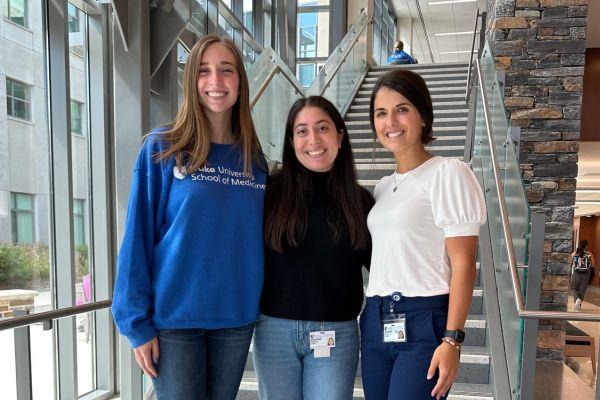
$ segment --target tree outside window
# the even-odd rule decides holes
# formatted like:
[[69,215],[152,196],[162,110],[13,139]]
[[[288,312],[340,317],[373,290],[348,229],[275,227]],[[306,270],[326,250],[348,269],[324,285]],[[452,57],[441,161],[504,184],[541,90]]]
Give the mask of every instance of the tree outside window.
[[85,210],[84,208],[85,204],[83,199],[73,199],[73,207],[74,245],[78,246],[86,244],[85,229]]
[[3,0],[3,14],[5,18],[16,24],[20,25],[24,27],[28,27],[28,20],[27,16],[28,12],[28,5],[27,0]]
[[7,108],[7,114],[10,116],[27,120],[30,120],[30,90],[29,86],[6,77]]
[[33,195],[22,193],[17,193],[11,192],[11,207],[12,233],[13,243],[18,244],[34,244],[34,218]]

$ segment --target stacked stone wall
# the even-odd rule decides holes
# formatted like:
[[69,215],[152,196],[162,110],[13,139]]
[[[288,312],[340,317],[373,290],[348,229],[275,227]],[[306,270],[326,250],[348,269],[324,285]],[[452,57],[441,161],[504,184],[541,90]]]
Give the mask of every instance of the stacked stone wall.
[[[505,72],[505,100],[511,124],[520,127],[519,160],[528,200],[532,211],[546,212],[546,230],[544,246],[543,278],[541,284],[541,308],[547,310],[566,310],[569,280],[569,260],[573,247],[573,225],[582,96],[588,0],[497,0],[489,3],[488,36],[498,69]],[[565,322],[541,320],[538,336],[538,358],[563,360]]]

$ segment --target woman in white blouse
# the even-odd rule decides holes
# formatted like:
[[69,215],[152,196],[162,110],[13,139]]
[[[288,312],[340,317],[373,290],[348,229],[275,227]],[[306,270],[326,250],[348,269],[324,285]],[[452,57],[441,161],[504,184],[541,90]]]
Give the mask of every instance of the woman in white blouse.
[[461,344],[464,339],[464,327],[471,301],[476,273],[475,262],[477,242],[480,226],[485,223],[485,205],[482,193],[474,174],[463,161],[431,155],[425,147],[432,141],[433,112],[431,98],[424,81],[419,75],[407,70],[395,70],[384,75],[376,83],[370,102],[370,122],[380,142],[395,155],[396,173],[381,179],[374,191],[376,202],[367,219],[373,243],[369,284],[366,292],[367,302],[361,318],[361,357],[363,382],[366,399],[444,399],[457,375]]

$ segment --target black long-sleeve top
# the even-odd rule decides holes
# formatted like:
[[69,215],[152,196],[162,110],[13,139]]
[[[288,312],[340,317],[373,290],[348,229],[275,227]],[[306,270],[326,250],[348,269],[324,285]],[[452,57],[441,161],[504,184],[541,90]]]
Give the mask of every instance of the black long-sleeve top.
[[[286,239],[282,240],[283,254],[266,246],[265,251],[265,280],[260,304],[261,312],[266,315],[286,319],[317,321],[348,321],[356,318],[361,310],[363,295],[362,266],[369,266],[371,251],[370,239],[366,249],[355,250],[351,244],[349,234],[345,231],[338,240],[334,240],[334,231],[327,222],[332,216],[328,208],[327,181],[330,173],[308,173],[312,183],[312,193],[308,206],[308,222],[305,235],[296,248],[289,246]],[[363,199],[365,203],[365,221],[374,201],[370,194],[364,188]]]

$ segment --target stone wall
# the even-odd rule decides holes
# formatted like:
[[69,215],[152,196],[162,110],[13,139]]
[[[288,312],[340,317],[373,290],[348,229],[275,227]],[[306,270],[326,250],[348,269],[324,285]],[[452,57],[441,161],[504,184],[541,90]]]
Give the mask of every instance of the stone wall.
[[0,290],[0,320],[13,317],[16,310],[30,312],[34,309],[34,300],[38,293],[37,291],[15,289],[11,290]]
[[[547,215],[541,300],[543,310],[566,310],[569,279],[569,259],[573,246],[573,224],[584,66],[588,0],[489,0],[488,36],[496,61],[497,69],[505,71],[505,98],[511,125],[521,127],[519,159],[528,200],[533,211],[544,211]],[[538,358],[562,360],[564,344],[564,322],[541,320],[538,336]]]

